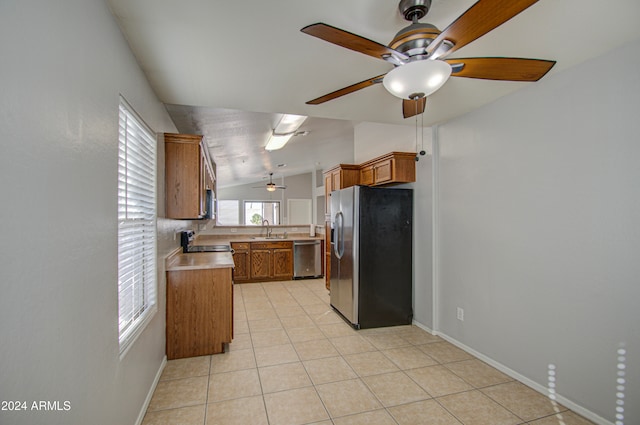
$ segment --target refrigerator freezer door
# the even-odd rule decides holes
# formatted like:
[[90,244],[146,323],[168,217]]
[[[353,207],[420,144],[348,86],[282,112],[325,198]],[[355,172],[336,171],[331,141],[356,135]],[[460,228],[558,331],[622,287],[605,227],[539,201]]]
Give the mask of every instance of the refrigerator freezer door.
[[354,210],[354,187],[331,192],[331,209],[334,231],[334,238],[331,259],[330,297],[331,305],[353,324],[357,324],[357,300],[355,288],[356,282],[354,278],[354,246],[353,242]]
[[358,320],[361,328],[411,324],[413,315],[412,306],[412,227],[413,193],[410,189],[384,189],[363,187],[360,191],[359,201],[360,203],[358,225],[359,267],[359,311]]

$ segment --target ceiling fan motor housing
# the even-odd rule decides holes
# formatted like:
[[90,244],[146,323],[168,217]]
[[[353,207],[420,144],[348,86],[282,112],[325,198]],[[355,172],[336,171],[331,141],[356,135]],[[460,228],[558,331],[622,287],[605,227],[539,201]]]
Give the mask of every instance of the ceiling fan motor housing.
[[430,54],[426,51],[428,47],[441,32],[436,26],[428,23],[419,23],[418,20],[425,16],[429,11],[431,4],[431,0],[401,0],[399,4],[399,10],[406,20],[413,22],[399,31],[389,45],[389,47],[410,57],[417,60],[426,59],[430,56],[440,56],[451,48],[454,44],[446,40]]
[[431,0],[401,0],[399,4],[399,10],[406,20],[414,22],[424,17],[428,12],[431,6]]
[[411,57],[419,55],[428,55],[426,51],[431,42],[440,34],[440,30],[432,24],[424,23],[413,23],[399,31],[389,45],[389,47],[397,51],[405,54]]

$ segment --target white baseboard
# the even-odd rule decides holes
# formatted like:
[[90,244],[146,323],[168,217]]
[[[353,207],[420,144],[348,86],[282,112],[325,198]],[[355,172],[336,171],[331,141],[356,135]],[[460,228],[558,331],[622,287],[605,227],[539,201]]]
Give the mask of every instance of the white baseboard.
[[[432,334],[440,337],[502,372],[527,386],[548,397],[548,388],[526,377],[502,364],[471,348],[451,337],[441,332],[434,331],[419,322],[413,321],[414,325]],[[556,401],[569,409],[599,425],[613,425],[615,424],[564,397],[556,392]]]
[[425,325],[421,323],[414,320],[413,320],[412,324],[433,335],[436,335],[436,332],[435,332],[431,329]]
[[167,363],[167,359],[166,355],[165,355],[161,364],[157,372],[151,387],[144,402],[138,417],[134,425],[141,425],[151,400],[159,381],[163,371]]

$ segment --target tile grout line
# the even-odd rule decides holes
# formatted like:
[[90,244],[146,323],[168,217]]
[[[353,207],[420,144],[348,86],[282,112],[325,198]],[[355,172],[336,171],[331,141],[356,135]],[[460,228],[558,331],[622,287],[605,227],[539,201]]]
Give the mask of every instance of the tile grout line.
[[212,357],[213,356],[209,355],[209,364],[208,373],[209,371],[207,382],[207,393],[205,403],[204,414],[204,418],[203,425],[207,425],[207,414],[209,401],[210,383],[211,377],[212,361]]
[[[295,352],[298,357],[303,368],[316,395],[320,401],[329,420],[333,424],[334,424],[333,420],[329,411],[324,401],[320,395],[316,386],[301,358],[292,340],[292,345]],[[309,316],[307,312],[296,298],[296,303],[305,311],[305,315]],[[308,317],[313,321],[315,326],[317,327],[317,323],[312,319],[314,318]],[[287,332],[288,337],[290,338],[288,334]],[[313,423],[318,421],[314,421]]]
[[[393,421],[394,423],[399,424],[387,409],[379,398],[371,389],[364,380],[362,376],[356,372],[356,371],[336,345],[334,341],[324,332],[321,330],[325,337],[334,348],[338,354],[337,358],[338,357],[342,359],[347,365],[351,371],[355,374],[356,378],[353,378],[359,380],[368,390]],[[331,423],[334,423],[333,418],[329,412],[324,401],[319,395],[316,384],[311,380],[312,383],[330,419]],[[362,412],[354,413],[349,415],[341,416],[341,417],[346,417],[353,416],[368,412],[371,412],[382,409],[375,409]],[[375,349],[375,350],[371,352],[381,352],[375,345],[371,344]],[[324,384],[334,383],[337,382],[342,382],[340,380],[325,383]],[[304,368],[304,362],[303,365]],[[308,376],[308,370],[307,373]]]
[[[278,316],[276,311],[276,315],[295,353],[298,358],[298,362],[302,365],[304,370],[308,377],[312,387],[321,402],[329,419],[333,424],[333,422],[327,408],[319,394],[316,387],[303,364],[301,359],[287,331],[283,324],[280,316]],[[261,393],[263,401],[263,405],[265,409],[265,413],[267,417],[267,421],[269,424],[271,423],[266,405],[265,394],[260,375],[259,371],[260,367],[258,366],[257,357],[255,351],[255,347],[253,343],[253,339],[251,337],[252,334],[250,326],[248,326],[249,334],[256,365],[256,370],[258,374],[258,378],[261,386]],[[260,285],[271,307],[275,313],[276,308],[264,287],[264,283],[261,282]],[[285,288],[292,297],[296,303],[298,307],[302,308],[303,311],[305,311],[305,316],[309,317],[308,314],[300,302],[293,295],[291,291],[285,285]],[[242,298],[245,308],[245,314],[246,312],[246,307],[245,303],[244,292]],[[295,362],[282,363],[285,364],[291,364]],[[249,320],[247,316],[247,323]],[[278,366],[277,364],[272,366]]]
[[[251,328],[248,317],[247,312],[245,298],[243,289],[242,294],[242,300],[245,311],[245,315],[247,318],[247,327],[252,350],[254,359],[256,373],[258,376],[258,381],[260,385],[261,397],[266,419],[268,425],[272,424],[269,418],[269,413],[266,405],[266,401],[264,395],[264,389],[262,384],[262,380],[260,376],[255,348],[253,341]],[[260,286],[264,292],[264,290],[261,283]],[[269,301],[270,305],[272,303]]]

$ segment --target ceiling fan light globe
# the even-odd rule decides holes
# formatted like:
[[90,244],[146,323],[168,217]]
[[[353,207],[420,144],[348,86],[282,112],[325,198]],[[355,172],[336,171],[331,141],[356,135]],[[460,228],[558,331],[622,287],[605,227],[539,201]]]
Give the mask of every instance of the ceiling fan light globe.
[[391,82],[391,87],[393,91],[398,92],[404,92],[404,84],[397,80],[393,80],[395,81]]
[[442,74],[438,74],[434,75],[428,80],[427,85],[432,88],[435,87],[439,88],[442,84],[444,77]]
[[422,93],[427,97],[442,87],[451,75],[451,67],[448,63],[438,60],[418,60],[397,67],[387,73],[383,79],[383,86],[394,96],[404,99],[412,99],[411,95],[417,93]]

